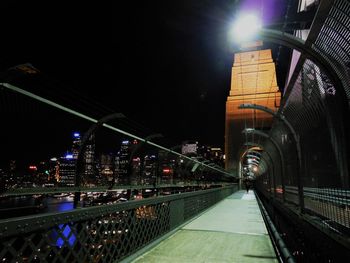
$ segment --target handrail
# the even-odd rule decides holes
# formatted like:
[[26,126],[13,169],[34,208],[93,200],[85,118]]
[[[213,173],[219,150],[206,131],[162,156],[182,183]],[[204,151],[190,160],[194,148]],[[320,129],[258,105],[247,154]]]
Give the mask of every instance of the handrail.
[[283,240],[279,234],[277,230],[269,216],[260,199],[256,193],[254,192],[256,198],[264,219],[265,223],[268,227],[269,233],[270,231],[270,235],[273,239],[273,242],[276,247],[277,251],[282,253],[283,257],[282,263],[283,262],[295,263],[295,259],[294,258],[285,244]]
[[41,230],[49,228],[59,224],[63,224],[75,221],[81,221],[91,219],[112,213],[137,208],[143,206],[158,204],[182,199],[190,197],[203,195],[215,192],[219,192],[223,190],[232,188],[233,185],[224,187],[183,193],[164,196],[152,197],[140,200],[134,200],[126,202],[114,204],[88,207],[76,209],[64,212],[57,212],[13,218],[4,219],[0,220],[0,237],[3,238],[9,236],[27,233]]

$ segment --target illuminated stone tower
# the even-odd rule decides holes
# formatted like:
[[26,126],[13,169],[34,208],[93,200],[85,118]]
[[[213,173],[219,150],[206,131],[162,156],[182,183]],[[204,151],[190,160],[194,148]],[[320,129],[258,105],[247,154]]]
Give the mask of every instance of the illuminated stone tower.
[[239,105],[245,103],[252,103],[261,105],[269,108],[275,111],[279,106],[281,96],[277,84],[275,70],[275,65],[272,59],[271,50],[268,49],[264,50],[258,50],[236,53],[234,56],[234,63],[232,68],[231,87],[229,95],[227,99],[226,106],[225,135],[225,154],[226,158],[225,165],[227,170],[237,174],[241,148],[245,141],[244,135],[241,133],[244,128],[267,129],[271,126],[272,116],[264,112],[250,109],[238,109]]

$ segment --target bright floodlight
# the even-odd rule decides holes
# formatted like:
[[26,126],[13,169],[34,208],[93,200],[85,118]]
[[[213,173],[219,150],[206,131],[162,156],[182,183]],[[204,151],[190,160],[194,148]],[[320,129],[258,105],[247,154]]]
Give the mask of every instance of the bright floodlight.
[[232,33],[232,38],[237,42],[241,42],[248,41],[255,37],[255,36],[260,29],[261,27],[261,22],[257,16],[253,14],[247,14],[240,16],[236,21],[233,26]]

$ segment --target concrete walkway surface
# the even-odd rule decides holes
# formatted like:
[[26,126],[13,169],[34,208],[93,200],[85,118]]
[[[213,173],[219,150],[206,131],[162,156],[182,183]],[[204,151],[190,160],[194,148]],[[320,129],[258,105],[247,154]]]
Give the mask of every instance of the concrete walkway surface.
[[220,202],[184,226],[172,235],[147,252],[135,259],[134,263],[152,262],[157,263],[167,263],[171,262],[192,263],[249,262],[278,262],[277,258],[252,189],[247,193],[241,190],[233,194]]

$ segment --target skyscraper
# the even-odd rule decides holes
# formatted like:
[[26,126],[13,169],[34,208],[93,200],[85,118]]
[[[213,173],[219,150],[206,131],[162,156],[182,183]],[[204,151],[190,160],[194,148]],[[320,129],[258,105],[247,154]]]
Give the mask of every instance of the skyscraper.
[[141,183],[147,185],[154,185],[152,184],[156,183],[157,169],[157,159],[155,155],[147,155],[144,157],[143,172],[142,176],[141,181],[142,179]]
[[83,165],[84,169],[83,173],[84,177],[86,183],[95,184],[96,184],[96,178],[98,175],[96,171],[95,173],[95,136],[96,135],[92,134],[91,135],[87,142],[85,146],[85,149],[83,157]]
[[68,186],[74,186],[75,184],[75,174],[76,168],[75,170],[76,165],[76,161],[73,157],[73,154],[66,154],[66,156],[60,157],[58,163],[59,161],[59,174],[58,185],[63,187]]
[[[81,158],[82,162],[82,168],[81,173],[82,179],[82,183],[88,185],[96,185],[97,176],[99,176],[94,172],[95,156],[95,137],[93,133],[85,144],[84,150],[83,154]],[[74,132],[73,134],[72,151],[73,159],[76,161],[78,157],[79,151],[81,151],[82,141],[81,134],[78,132]]]
[[120,151],[119,151],[116,162],[116,167],[118,167],[117,172],[118,176],[117,178],[118,184],[125,185],[131,184],[130,183],[129,172],[129,168],[130,150],[131,142],[128,140],[123,140],[121,143]]
[[100,172],[101,183],[112,185],[114,184],[113,180],[114,180],[113,158],[115,157],[110,154],[101,154],[100,159],[100,169],[99,174]]
[[78,157],[79,152],[81,144],[81,137],[79,132],[74,132],[73,134],[73,138],[72,147],[71,151],[74,159],[77,159]]

